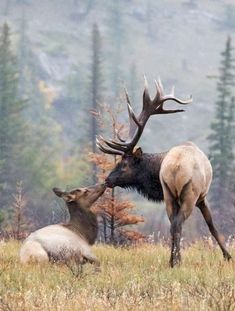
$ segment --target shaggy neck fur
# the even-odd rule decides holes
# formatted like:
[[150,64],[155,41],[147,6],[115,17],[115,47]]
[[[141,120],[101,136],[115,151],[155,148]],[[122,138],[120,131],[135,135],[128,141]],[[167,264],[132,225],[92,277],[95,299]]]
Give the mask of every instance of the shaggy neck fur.
[[97,237],[98,231],[98,224],[96,215],[88,209],[82,208],[84,207],[79,206],[79,204],[75,202],[69,202],[71,203],[67,203],[70,215],[70,220],[68,224],[64,224],[64,226],[85,238],[90,245],[94,244],[95,241]]
[[161,153],[157,154],[143,154],[141,161],[138,167],[138,172],[135,179],[133,183],[127,186],[126,188],[130,188],[134,189],[149,200],[157,202],[163,201],[164,197],[163,196],[163,192],[162,187],[160,181],[159,175],[162,161],[167,153]]

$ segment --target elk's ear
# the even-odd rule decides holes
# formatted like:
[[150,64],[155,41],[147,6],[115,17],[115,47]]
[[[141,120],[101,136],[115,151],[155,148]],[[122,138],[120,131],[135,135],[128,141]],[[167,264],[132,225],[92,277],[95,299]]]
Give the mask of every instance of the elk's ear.
[[52,189],[55,194],[59,197],[62,197],[63,193],[64,194],[66,193],[59,188],[56,188],[56,187]]
[[75,197],[76,196],[68,192],[64,191],[60,190],[62,189],[57,188],[53,188],[54,193],[59,197],[63,198],[66,201],[64,202],[69,202],[74,201]]
[[141,158],[143,153],[141,147],[139,147],[134,151],[133,156],[134,154],[135,158],[140,159]]

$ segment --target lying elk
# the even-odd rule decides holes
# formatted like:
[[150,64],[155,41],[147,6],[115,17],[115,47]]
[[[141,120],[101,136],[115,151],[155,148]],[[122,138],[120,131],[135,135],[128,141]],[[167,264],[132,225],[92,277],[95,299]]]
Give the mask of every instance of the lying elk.
[[54,193],[65,201],[69,211],[70,219],[68,223],[63,223],[46,226],[30,234],[23,244],[20,251],[20,259],[23,264],[31,261],[41,262],[47,261],[55,261],[68,262],[72,260],[79,264],[87,262],[94,263],[98,268],[99,262],[93,253],[92,253],[90,245],[94,244],[97,237],[98,229],[98,225],[96,216],[90,209],[91,205],[102,195],[106,187],[103,185],[96,185],[85,188],[79,188],[69,192],[63,191],[57,188],[53,189]]
[[187,142],[175,147],[164,153],[156,154],[152,154],[142,153],[141,148],[134,149],[140,138],[146,123],[151,115],[175,113],[185,111],[180,109],[172,110],[164,110],[164,102],[171,100],[183,105],[188,104],[192,102],[192,98],[185,101],[180,100],[174,96],[174,92],[168,95],[164,95],[163,88],[160,80],[156,81],[156,95],[153,101],[150,97],[146,77],[143,98],[143,108],[138,118],[133,111],[127,91],[125,89],[130,123],[130,127],[129,131],[130,141],[124,141],[117,130],[117,137],[119,141],[111,140],[107,140],[100,136],[97,139],[97,145],[100,150],[105,153],[122,156],[121,160],[109,175],[106,180],[106,185],[112,188],[116,186],[135,189],[141,194],[151,200],[158,202],[164,200],[166,205],[166,209],[171,225],[171,230],[172,242],[170,264],[172,267],[181,262],[180,249],[180,245],[182,226],[183,222],[188,218],[195,205],[199,208],[208,226],[211,233],[218,243],[223,253],[224,258],[228,260],[232,258],[224,246],[222,240],[213,223],[211,213],[206,198],[212,179],[212,168],[210,162],[202,151],[193,142]]

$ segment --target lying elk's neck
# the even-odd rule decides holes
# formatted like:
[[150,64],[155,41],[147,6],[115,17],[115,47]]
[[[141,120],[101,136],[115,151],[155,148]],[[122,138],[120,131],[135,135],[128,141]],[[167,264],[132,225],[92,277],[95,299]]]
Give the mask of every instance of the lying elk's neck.
[[166,153],[152,154],[143,154],[143,158],[138,169],[138,173],[137,174],[134,182],[130,186],[130,188],[137,190],[139,193],[148,199],[157,202],[163,201],[164,197],[163,196],[163,192],[159,176],[161,164],[167,152]]
[[68,207],[70,215],[70,220],[68,224],[64,224],[64,226],[85,238],[89,244],[93,245],[97,237],[98,231],[98,224],[96,215],[88,209],[83,208],[80,206],[75,202],[70,202],[72,203],[68,203]]

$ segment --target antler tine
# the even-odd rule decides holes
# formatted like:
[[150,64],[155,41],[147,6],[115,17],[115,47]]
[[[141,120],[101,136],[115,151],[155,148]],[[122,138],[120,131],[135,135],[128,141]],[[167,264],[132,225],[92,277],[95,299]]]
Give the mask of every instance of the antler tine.
[[135,114],[132,107],[128,102],[127,104],[129,115],[133,121],[134,121],[137,126],[140,126],[140,124],[136,116],[135,115]]
[[155,79],[156,86],[159,93],[160,97],[164,95],[164,90],[163,85],[160,79],[160,76],[157,81]]
[[107,154],[116,155],[123,155],[124,153],[124,152],[117,150],[107,148],[103,146],[97,137],[96,138],[96,145],[100,150],[101,151]]
[[144,79],[144,89],[148,91],[148,82],[145,74],[143,75]]
[[102,138],[102,139],[105,143],[106,144],[113,149],[117,150],[121,151],[120,150],[126,153],[132,150],[138,141],[140,137],[143,130],[143,126],[138,126],[135,132],[133,137],[131,137],[131,141],[127,142],[125,141],[120,143],[113,140],[109,141],[108,141]]
[[183,109],[172,109],[174,110],[169,109],[167,110],[163,108],[164,101],[165,102],[169,100],[172,100],[180,104],[185,105],[186,105],[192,102],[192,96],[190,96],[190,99],[183,101],[173,96],[169,95],[167,96],[165,96],[161,103],[160,103],[156,109],[153,114],[166,114],[182,112],[186,111]]
[[148,82],[146,77],[144,73],[144,86],[143,101],[143,108],[145,108],[147,103],[151,102],[151,99],[149,93],[148,86]]
[[175,86],[173,84],[171,91],[171,93],[169,93],[173,96],[174,96],[175,90]]
[[[131,152],[137,143],[142,133],[143,129],[142,125],[141,127],[137,127],[137,128],[133,136],[132,138],[131,136],[131,141],[127,142],[120,143],[113,140],[110,142],[105,141],[106,144],[112,148],[116,150],[123,150],[124,154],[125,153]],[[114,147],[111,147],[112,146]]]
[[116,142],[113,140],[107,140],[101,136],[99,136],[102,141],[108,146],[113,149],[116,150],[124,152],[126,151],[126,148],[124,143],[120,143]]
[[131,105],[130,99],[126,88],[124,88],[126,97],[127,103],[128,112],[130,121],[130,127],[132,124],[132,120],[134,120],[136,124],[136,122],[138,122],[133,110],[132,106]]
[[183,109],[177,109],[169,110],[171,109],[165,110],[163,107],[164,102],[171,100],[176,102],[182,105],[186,105],[192,103],[192,94],[189,99],[184,101],[177,98],[173,95],[169,94],[171,95],[167,95],[162,98],[162,104],[159,105],[155,111],[154,114],[166,114],[182,112],[186,111]]
[[164,102],[168,100],[172,100],[180,104],[185,105],[192,103],[193,99],[191,94],[190,97],[188,100],[182,100],[178,98],[171,94],[169,95],[164,96],[163,101],[164,99]]
[[115,131],[116,135],[120,142],[121,141],[123,143],[127,142],[125,141],[127,140],[122,139],[120,135],[118,130],[116,128]]
[[127,90],[125,86],[124,88],[125,94],[127,102],[128,103],[131,105],[129,95]]
[[134,133],[136,129],[136,127],[140,126],[138,119],[135,114],[131,104],[129,96],[126,87],[125,89],[125,93],[127,102],[127,106],[129,117],[129,122],[130,126],[129,131],[129,136],[132,136]]
[[188,104],[192,102],[192,94],[188,100],[181,100],[174,95],[174,86],[173,86],[170,94],[168,95],[164,95],[163,87],[161,81],[159,77],[158,81],[155,80],[156,87],[157,91],[157,93],[153,101],[152,102],[155,106],[155,110],[153,114],[158,114],[162,113],[164,114],[175,113],[184,111],[183,109],[165,110],[163,107],[164,102],[170,100],[172,100],[180,104],[184,105]]

